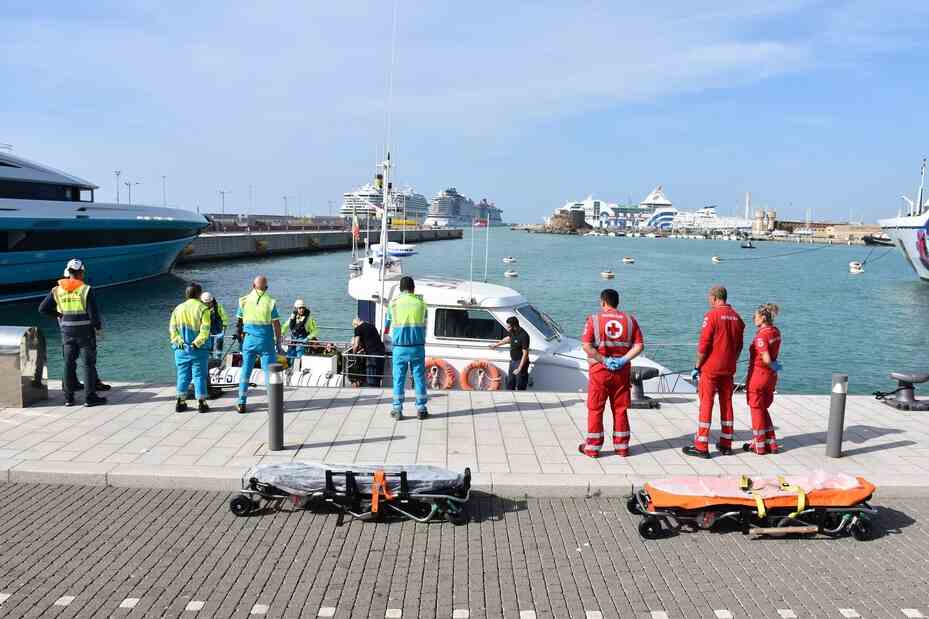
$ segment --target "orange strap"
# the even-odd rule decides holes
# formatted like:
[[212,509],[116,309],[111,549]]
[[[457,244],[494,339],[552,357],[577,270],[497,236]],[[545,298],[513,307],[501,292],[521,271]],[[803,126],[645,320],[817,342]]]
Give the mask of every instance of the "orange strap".
[[384,470],[374,472],[374,479],[372,485],[372,512],[377,513],[378,511],[379,499],[382,494],[386,501],[394,498],[394,494],[390,491],[386,480]]

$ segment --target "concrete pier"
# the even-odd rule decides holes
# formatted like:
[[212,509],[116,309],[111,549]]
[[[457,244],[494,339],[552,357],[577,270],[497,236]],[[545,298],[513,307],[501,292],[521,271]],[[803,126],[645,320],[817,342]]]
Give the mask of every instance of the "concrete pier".
[[[351,231],[301,231],[222,233],[204,234],[195,239],[181,254],[178,259],[179,264],[234,258],[250,258],[261,256],[306,253],[351,249]],[[462,229],[422,229],[406,231],[405,238],[408,243],[421,243],[429,241],[459,239],[464,235]],[[388,235],[390,241],[400,242],[403,237],[403,232],[399,230],[391,230]],[[379,242],[380,230],[371,229],[370,233],[371,243]],[[362,238],[367,238],[367,233],[362,231]]]
[[[782,452],[765,457],[741,451],[741,442],[750,440],[749,413],[744,398],[735,398],[735,454],[704,460],[683,456],[681,447],[692,442],[699,406],[694,395],[659,395],[661,410],[631,410],[632,443],[630,456],[622,459],[609,450],[595,461],[577,453],[586,431],[585,395],[573,393],[451,391],[430,393],[430,419],[420,422],[409,414],[399,423],[390,418],[391,392],[385,389],[289,388],[285,391],[284,450],[275,453],[267,445],[267,401],[262,388],[254,390],[248,415],[236,414],[232,392],[210,403],[210,413],[174,413],[174,385],[121,384],[107,394],[109,403],[95,408],[65,407],[56,384],[51,399],[33,407],[0,409],[0,482],[80,483],[98,485],[229,490],[238,489],[243,472],[253,464],[298,460],[345,464],[371,462],[432,464],[459,470],[471,467],[476,489],[504,496],[585,496],[592,494],[619,496],[650,479],[679,475],[731,475],[774,476],[820,469],[864,476],[878,486],[880,496],[929,496],[929,431],[922,417],[896,411],[867,396],[848,396],[843,458],[827,458],[823,451],[830,395],[778,395],[771,410]],[[718,425],[713,425],[711,445],[717,437]]]

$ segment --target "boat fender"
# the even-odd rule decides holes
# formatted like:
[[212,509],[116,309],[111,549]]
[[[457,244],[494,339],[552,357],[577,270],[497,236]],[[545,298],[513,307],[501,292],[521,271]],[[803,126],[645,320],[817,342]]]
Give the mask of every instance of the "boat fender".
[[448,390],[453,388],[455,381],[455,369],[443,359],[431,357],[427,357],[425,361],[425,370],[430,387],[434,385],[439,389],[444,390]]
[[[482,390],[482,377],[486,376],[488,379],[486,390],[494,391],[501,389],[502,375],[499,369],[493,364],[485,360],[478,360],[469,364],[461,374],[460,383],[463,390]],[[473,386],[470,381],[470,375],[474,370],[478,371],[478,378]]]

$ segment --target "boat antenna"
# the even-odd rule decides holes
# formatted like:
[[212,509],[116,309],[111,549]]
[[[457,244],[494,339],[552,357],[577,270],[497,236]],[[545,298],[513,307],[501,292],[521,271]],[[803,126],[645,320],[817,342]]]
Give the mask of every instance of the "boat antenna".
[[489,209],[487,209],[485,213],[485,226],[486,230],[485,239],[485,255],[484,276],[483,281],[486,283],[488,280],[488,269],[489,247],[489,234],[490,230],[489,217]]
[[473,299],[473,276],[474,254],[474,241],[476,234],[473,215],[472,217],[471,227],[470,260],[469,285],[469,304]]
[[380,271],[381,290],[380,294],[381,312],[381,334],[385,332],[387,315],[386,285],[385,281],[389,242],[388,235],[388,215],[392,199],[390,173],[391,164],[390,153],[391,110],[392,106],[394,66],[396,55],[396,44],[399,0],[395,0],[394,4],[389,72],[385,126],[385,144],[386,158],[382,164],[384,172],[382,200],[382,221],[380,239],[381,258]]
[[923,201],[925,176],[926,174],[927,160],[924,158],[921,165],[921,179],[920,186],[918,191],[916,207],[916,215],[922,214],[925,205]]

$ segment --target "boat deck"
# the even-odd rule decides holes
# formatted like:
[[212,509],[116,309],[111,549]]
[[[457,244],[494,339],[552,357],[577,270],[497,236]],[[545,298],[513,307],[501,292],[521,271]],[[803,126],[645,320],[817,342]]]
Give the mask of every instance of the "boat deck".
[[[340,388],[298,388],[286,390],[285,451],[268,452],[264,390],[254,390],[248,415],[236,415],[232,393],[212,402],[210,414],[173,413],[174,386],[127,384],[113,386],[107,406],[66,408],[58,391],[49,401],[26,409],[0,408],[0,480],[150,487],[180,487],[219,490],[235,490],[245,469],[254,463],[304,460],[337,463],[371,462],[436,464],[459,470],[471,466],[477,489],[510,496],[618,495],[649,479],[673,475],[772,475],[796,473],[818,468],[862,475],[876,483],[883,493],[929,494],[929,431],[924,414],[898,412],[865,396],[848,397],[843,459],[825,458],[825,435],[829,406],[828,395],[779,395],[772,409],[782,453],[763,457],[746,453],[703,460],[682,455],[680,448],[691,440],[696,426],[697,404],[695,396],[663,396],[661,410],[630,410],[632,433],[631,456],[623,459],[608,451],[597,461],[576,453],[587,426],[584,394],[521,392],[432,392],[429,419],[421,422],[410,416],[397,423],[389,417],[391,398],[389,390]],[[743,397],[736,397],[736,447],[750,438],[749,413]],[[711,444],[716,441],[719,420],[715,420]]]

